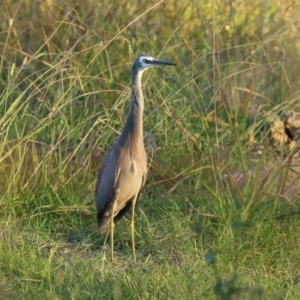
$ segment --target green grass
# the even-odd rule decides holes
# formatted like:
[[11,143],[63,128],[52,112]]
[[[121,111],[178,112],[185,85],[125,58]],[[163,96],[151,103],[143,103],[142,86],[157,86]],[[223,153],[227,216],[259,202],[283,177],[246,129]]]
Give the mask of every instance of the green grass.
[[[76,1],[2,1],[0,14],[0,200],[0,299],[273,299],[299,299],[300,292],[299,177],[297,168],[290,172],[293,153],[279,153],[270,146],[264,122],[268,114],[280,116],[290,109],[299,110],[299,69],[300,65],[299,6],[293,1],[228,1],[140,1],[135,5],[125,1],[85,1],[78,5]],[[176,68],[154,69],[145,73],[143,79],[146,99],[144,117],[145,133],[156,141],[157,148],[148,150],[149,168],[147,183],[137,207],[135,228],[137,264],[133,264],[128,216],[116,224],[115,241],[116,266],[110,264],[109,238],[97,232],[94,202],[94,187],[102,157],[121,130],[130,104],[130,70],[132,62],[141,52],[178,63]],[[263,149],[260,156],[248,150],[254,137]],[[245,182],[242,188],[231,175],[237,170],[244,174]],[[284,190],[288,184],[293,184],[292,192]],[[246,171],[254,167],[254,172],[251,177]],[[265,168],[270,175],[261,178]]]

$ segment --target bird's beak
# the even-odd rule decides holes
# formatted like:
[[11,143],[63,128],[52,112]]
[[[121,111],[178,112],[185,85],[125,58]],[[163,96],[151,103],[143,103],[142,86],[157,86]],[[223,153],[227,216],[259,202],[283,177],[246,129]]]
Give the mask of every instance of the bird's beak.
[[155,65],[163,65],[176,66],[176,64],[171,62],[158,60],[154,60],[150,62],[152,63],[150,64]]

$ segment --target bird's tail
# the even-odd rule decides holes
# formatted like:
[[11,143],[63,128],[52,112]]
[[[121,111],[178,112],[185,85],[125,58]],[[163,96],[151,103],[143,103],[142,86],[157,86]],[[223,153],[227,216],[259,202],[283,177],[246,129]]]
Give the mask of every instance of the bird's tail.
[[[97,216],[98,223],[98,227],[100,231],[100,233],[104,234],[108,232],[109,232],[110,229],[111,215],[104,215],[102,210]],[[132,202],[128,202],[120,211],[118,211],[114,218],[114,223],[118,222],[129,210],[132,206]]]
[[98,228],[101,234],[107,234],[105,233],[109,232],[110,228],[110,218],[107,218],[103,217],[103,215],[98,214],[97,216],[98,224]]

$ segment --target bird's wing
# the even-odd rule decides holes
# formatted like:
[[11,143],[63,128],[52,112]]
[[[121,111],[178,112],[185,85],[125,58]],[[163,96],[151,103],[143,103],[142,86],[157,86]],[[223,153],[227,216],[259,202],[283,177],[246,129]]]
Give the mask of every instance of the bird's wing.
[[146,165],[144,166],[136,161],[121,147],[116,142],[108,153],[104,160],[98,179],[96,190],[96,201],[98,225],[102,233],[106,232],[109,228],[109,222],[111,215],[112,204],[117,204],[114,208],[114,214],[115,218],[121,212],[119,219],[127,212],[131,205],[131,202],[136,196],[145,183],[146,177]]
[[105,208],[106,204],[114,197],[115,186],[117,182],[120,173],[120,169],[118,166],[118,158],[119,154],[113,146],[107,154],[105,158],[101,169],[99,175],[96,187],[96,200],[97,214],[101,213]]

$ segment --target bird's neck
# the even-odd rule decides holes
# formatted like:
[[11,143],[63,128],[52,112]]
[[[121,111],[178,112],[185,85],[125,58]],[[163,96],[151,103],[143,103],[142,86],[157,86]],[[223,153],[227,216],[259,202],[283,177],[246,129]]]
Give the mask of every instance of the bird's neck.
[[132,78],[132,101],[130,110],[125,124],[124,129],[120,137],[120,142],[123,144],[133,143],[136,144],[143,144],[143,121],[144,99],[142,89],[142,85],[141,80],[143,71],[133,71]]

